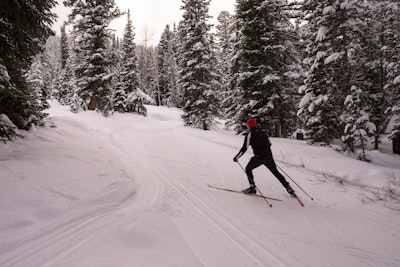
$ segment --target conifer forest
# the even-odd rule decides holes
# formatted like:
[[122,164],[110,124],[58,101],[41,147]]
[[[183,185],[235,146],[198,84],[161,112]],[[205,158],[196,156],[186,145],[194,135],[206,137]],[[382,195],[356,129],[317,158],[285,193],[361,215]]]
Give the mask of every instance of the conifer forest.
[[[40,1],[2,0],[0,6],[0,141],[7,142],[20,137],[22,132],[44,123],[49,99],[55,99],[75,112],[97,111],[105,116],[112,116],[116,112],[146,115],[146,105],[155,105],[180,108],[183,112],[182,119],[186,126],[209,130],[222,121],[226,127],[242,133],[246,130],[244,122],[251,116],[273,137],[290,137],[301,132],[309,143],[328,145],[339,141],[344,150],[355,153],[362,159],[364,149],[378,149],[383,134],[393,138],[400,137],[400,2],[396,0],[315,0],[294,1],[280,0],[236,0],[234,15],[224,10],[219,14],[216,26],[209,23],[209,0],[182,0],[183,15],[179,23],[166,26],[156,46],[150,45],[147,39],[139,40],[129,10],[120,10],[113,0],[91,1],[63,0],[64,5],[72,10],[60,31],[62,36],[56,36],[50,27],[57,17],[52,11],[58,1],[52,0]],[[111,21],[122,16],[127,19],[122,37],[117,36],[109,27]]]

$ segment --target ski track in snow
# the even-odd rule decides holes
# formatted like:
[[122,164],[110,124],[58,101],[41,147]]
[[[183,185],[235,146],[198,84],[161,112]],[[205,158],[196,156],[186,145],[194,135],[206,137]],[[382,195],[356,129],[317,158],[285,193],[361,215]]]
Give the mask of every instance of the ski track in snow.
[[[360,266],[400,266],[400,258],[397,253],[400,248],[400,228],[398,213],[387,209],[379,204],[363,205],[360,196],[362,189],[350,186],[343,187],[314,180],[321,175],[307,169],[277,162],[291,177],[295,177],[316,200],[311,201],[297,188],[297,193],[305,204],[304,208],[291,198],[266,168],[261,167],[255,170],[256,183],[266,195],[283,199],[269,208],[263,200],[243,195],[217,191],[208,188],[207,184],[238,189],[247,187],[247,181],[242,170],[231,161],[241,145],[241,137],[205,132],[163,122],[164,117],[156,114],[152,118],[161,120],[151,124],[116,121],[112,127],[108,127],[109,121],[100,119],[88,127],[92,133],[107,143],[120,158],[124,167],[124,174],[91,199],[76,206],[71,206],[69,210],[55,219],[21,232],[16,236],[0,236],[1,243],[7,243],[7,250],[0,253],[0,265],[5,267],[18,266],[79,266],[131,266],[142,263],[146,266]],[[95,246],[108,243],[119,243],[125,250],[114,256],[105,254],[106,246]],[[245,162],[252,154],[249,150],[241,161]],[[342,190],[347,192],[343,199],[337,198]],[[80,259],[85,255],[89,258],[85,260]]]
[[[170,136],[162,131],[155,136],[150,132],[135,135],[124,140],[119,136],[115,138],[119,139],[120,147],[126,146],[125,150],[133,151],[141,156],[138,158],[132,157],[132,161],[136,160],[140,162],[142,172],[137,176],[147,177],[137,183],[151,189],[143,191],[154,193],[154,187],[159,194],[160,182],[165,184],[179,196],[179,212],[173,211],[172,214],[177,213],[181,215],[174,219],[181,231],[183,236],[188,236],[189,231],[204,231],[204,227],[208,234],[207,239],[213,240],[200,240],[197,235],[192,239],[186,237],[186,241],[199,258],[200,262],[206,266],[226,265],[231,266],[296,266],[296,256],[294,261],[284,258],[275,247],[269,250],[265,243],[257,242],[256,238],[233,224],[231,219],[220,215],[220,211],[214,208],[215,205],[207,203],[202,195],[188,186],[182,175],[189,177],[203,178],[199,170],[191,168],[184,168],[185,164],[180,165],[183,169],[180,173],[171,171],[171,167],[166,166],[165,162],[180,162],[188,151],[184,151],[180,157],[176,150],[183,148],[190,148],[190,144],[180,143],[189,135],[197,140],[189,139],[189,143],[201,141],[221,146],[228,152],[232,154],[235,150],[230,146],[221,141],[211,140],[207,137],[199,136],[195,133],[188,132],[184,131],[175,131]],[[293,236],[289,239],[331,251],[341,254],[348,254],[355,258],[355,262],[373,262],[372,266],[391,265],[392,261],[397,261],[397,259],[355,247],[342,247],[340,243],[329,242],[325,243],[312,240],[303,240]],[[344,234],[338,229],[332,228],[330,222],[319,218],[306,211],[304,216],[310,220],[316,229],[321,233],[328,230],[336,231],[338,235]],[[151,140],[158,137],[165,137],[164,147],[151,147]],[[351,211],[366,220],[371,220],[370,216],[365,216],[365,210],[359,211],[355,208]],[[209,257],[213,252],[218,250],[220,261],[215,262],[216,257]],[[289,205],[293,208],[298,209],[297,204],[293,200]],[[314,177],[315,173],[309,172],[308,176]],[[204,178],[204,186],[208,180]],[[146,203],[149,197],[144,197]],[[393,227],[393,230],[398,230],[398,227]],[[308,200],[306,204],[313,204]],[[375,214],[371,213],[372,220]],[[180,139],[180,135],[186,136]],[[168,202],[168,198],[162,200]],[[269,210],[265,205],[266,212]],[[176,177],[182,176],[180,180]],[[131,144],[132,148],[126,145]],[[186,219],[190,217],[196,219]],[[379,220],[374,221],[379,224]]]
[[[85,206],[80,206],[79,209],[75,209],[68,213],[64,216],[48,225],[35,229],[31,229],[29,233],[24,233],[15,241],[9,244],[9,250],[1,258],[1,266],[51,266],[64,256],[75,251],[100,231],[114,222],[114,217],[118,214],[123,214],[125,209],[131,206],[134,196],[134,189],[126,182],[109,185],[108,191],[100,192],[101,197],[92,200]],[[50,248],[51,254],[47,253]],[[37,263],[36,259],[41,259]]]
[[[140,176],[146,178],[140,181],[140,185],[149,189],[142,190],[154,196],[160,196],[159,191],[154,192],[154,188],[159,188],[159,182],[164,183],[178,195],[185,212],[189,212],[191,217],[197,218],[195,220],[191,219],[189,224],[185,219],[183,228],[191,227],[185,231],[192,231],[197,228],[203,232],[205,227],[208,234],[207,238],[213,237],[213,241],[196,240],[201,244],[207,247],[208,254],[214,251],[225,251],[226,255],[222,256],[220,255],[223,260],[218,264],[233,266],[245,266],[249,260],[256,266],[266,266],[266,258],[272,262],[272,266],[285,266],[282,259],[278,259],[249,238],[241,231],[220,215],[215,210],[192,191],[187,188],[185,184],[176,179],[174,173],[164,166],[163,162],[159,160],[156,154],[168,152],[166,156],[173,156],[173,150],[182,147],[179,143],[180,139],[176,137],[167,137],[164,143],[170,145],[169,150],[157,147],[154,155],[146,152],[151,149],[151,139],[155,137],[147,133],[140,136],[144,139],[138,140],[129,133],[129,137],[122,138],[120,133],[113,135],[114,140],[129,156],[132,162],[138,161],[141,168]],[[200,261],[206,266],[215,265],[215,262],[210,262],[206,257],[199,254],[202,249],[198,244],[189,244],[194,241],[187,240],[188,244],[198,256]],[[179,161],[179,158],[170,158],[169,161]],[[149,204],[148,197],[143,197],[145,203]],[[135,157],[134,155],[140,155],[140,158]],[[138,205],[142,208],[144,203]],[[178,226],[180,220],[176,219]],[[133,155],[130,151],[134,151]]]

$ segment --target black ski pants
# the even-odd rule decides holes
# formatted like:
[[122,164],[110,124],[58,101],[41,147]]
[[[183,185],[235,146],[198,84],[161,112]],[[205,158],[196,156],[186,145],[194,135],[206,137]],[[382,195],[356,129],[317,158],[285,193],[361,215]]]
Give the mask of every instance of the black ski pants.
[[289,184],[281,173],[279,172],[273,159],[269,160],[261,159],[254,157],[252,157],[245,169],[250,185],[254,185],[254,177],[252,171],[254,169],[262,165],[265,165],[271,172],[280,182],[286,189],[289,185]]

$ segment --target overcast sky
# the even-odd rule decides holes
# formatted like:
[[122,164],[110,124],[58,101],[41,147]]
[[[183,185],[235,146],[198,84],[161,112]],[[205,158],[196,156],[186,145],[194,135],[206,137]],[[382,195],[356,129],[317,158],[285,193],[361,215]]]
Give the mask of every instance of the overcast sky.
[[[141,42],[144,38],[145,29],[147,29],[148,36],[152,37],[151,43],[154,45],[158,43],[161,34],[168,23],[172,27],[173,23],[177,23],[181,20],[183,12],[180,8],[182,5],[182,0],[115,0],[118,7],[123,11],[130,9],[132,22],[135,28],[136,38],[136,42]],[[214,16],[209,22],[216,25],[216,20],[219,13],[225,10],[232,14],[234,13],[235,0],[211,0],[209,8],[209,15]],[[58,16],[57,22],[53,25],[53,29],[59,34],[62,23],[67,20],[67,16],[70,11],[62,5],[62,0],[57,0],[60,4],[54,9]],[[116,29],[117,36],[122,36],[123,30],[128,19],[124,16],[111,23],[110,28]]]

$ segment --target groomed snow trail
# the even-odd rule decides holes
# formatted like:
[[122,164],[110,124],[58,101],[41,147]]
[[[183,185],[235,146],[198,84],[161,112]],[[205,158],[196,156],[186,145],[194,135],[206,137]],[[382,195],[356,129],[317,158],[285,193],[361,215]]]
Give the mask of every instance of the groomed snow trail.
[[[297,189],[298,194],[306,204],[303,209],[294,199],[289,197],[277,180],[263,166],[254,171],[257,184],[264,194],[284,200],[280,202],[270,201],[274,205],[270,209],[262,199],[244,195],[224,192],[207,187],[208,184],[235,189],[244,189],[248,183],[241,168],[231,160],[242,144],[242,137],[220,130],[206,132],[184,127],[178,118],[179,112],[172,113],[165,110],[149,107],[149,116],[145,118],[129,115],[116,115],[112,121],[100,116],[67,115],[78,121],[91,132],[92,136],[107,144],[109,153],[117,155],[121,163],[119,175],[99,192],[69,208],[55,219],[36,225],[18,236],[0,236],[9,243],[8,249],[0,251],[0,266],[238,266],[400,266],[400,217],[398,212],[388,209],[380,203],[366,205],[361,202],[362,188],[342,187],[329,182],[321,182],[317,174],[301,168],[278,162],[281,167],[307,190],[316,199],[312,202]],[[252,154],[249,150],[241,160],[244,165]],[[279,147],[280,140],[272,140],[274,147]]]
[[[333,185],[317,185],[318,189],[313,188],[314,173],[303,173],[300,177],[297,169],[281,165],[286,170],[316,196],[316,201],[311,201],[299,192],[306,204],[306,208],[301,208],[295,200],[291,199],[280,185],[265,168],[260,168],[255,171],[257,182],[266,194],[284,199],[284,203],[274,203],[272,209],[259,199],[234,194],[217,192],[209,189],[206,184],[214,184],[240,189],[247,186],[247,180],[239,167],[232,160],[242,142],[242,137],[216,132],[207,132],[183,127],[180,123],[170,123],[169,118],[153,109],[150,118],[157,121],[148,124],[142,123],[126,124],[124,130],[113,133],[109,138],[126,162],[125,166],[138,185],[137,206],[144,210],[151,210],[157,214],[167,215],[164,219],[175,225],[188,248],[195,255],[199,265],[206,266],[354,266],[358,265],[389,266],[400,263],[400,259],[395,252],[400,243],[389,236],[399,231],[400,227],[395,221],[398,216],[388,217],[383,222],[378,218],[384,215],[363,205],[357,196],[361,193],[359,189],[347,189],[348,203],[326,197],[331,191],[336,198],[344,189]],[[242,161],[245,162],[252,155],[250,150]],[[383,233],[378,229],[388,227]],[[390,250],[382,249],[382,244]],[[162,239],[162,232],[158,237]]]

